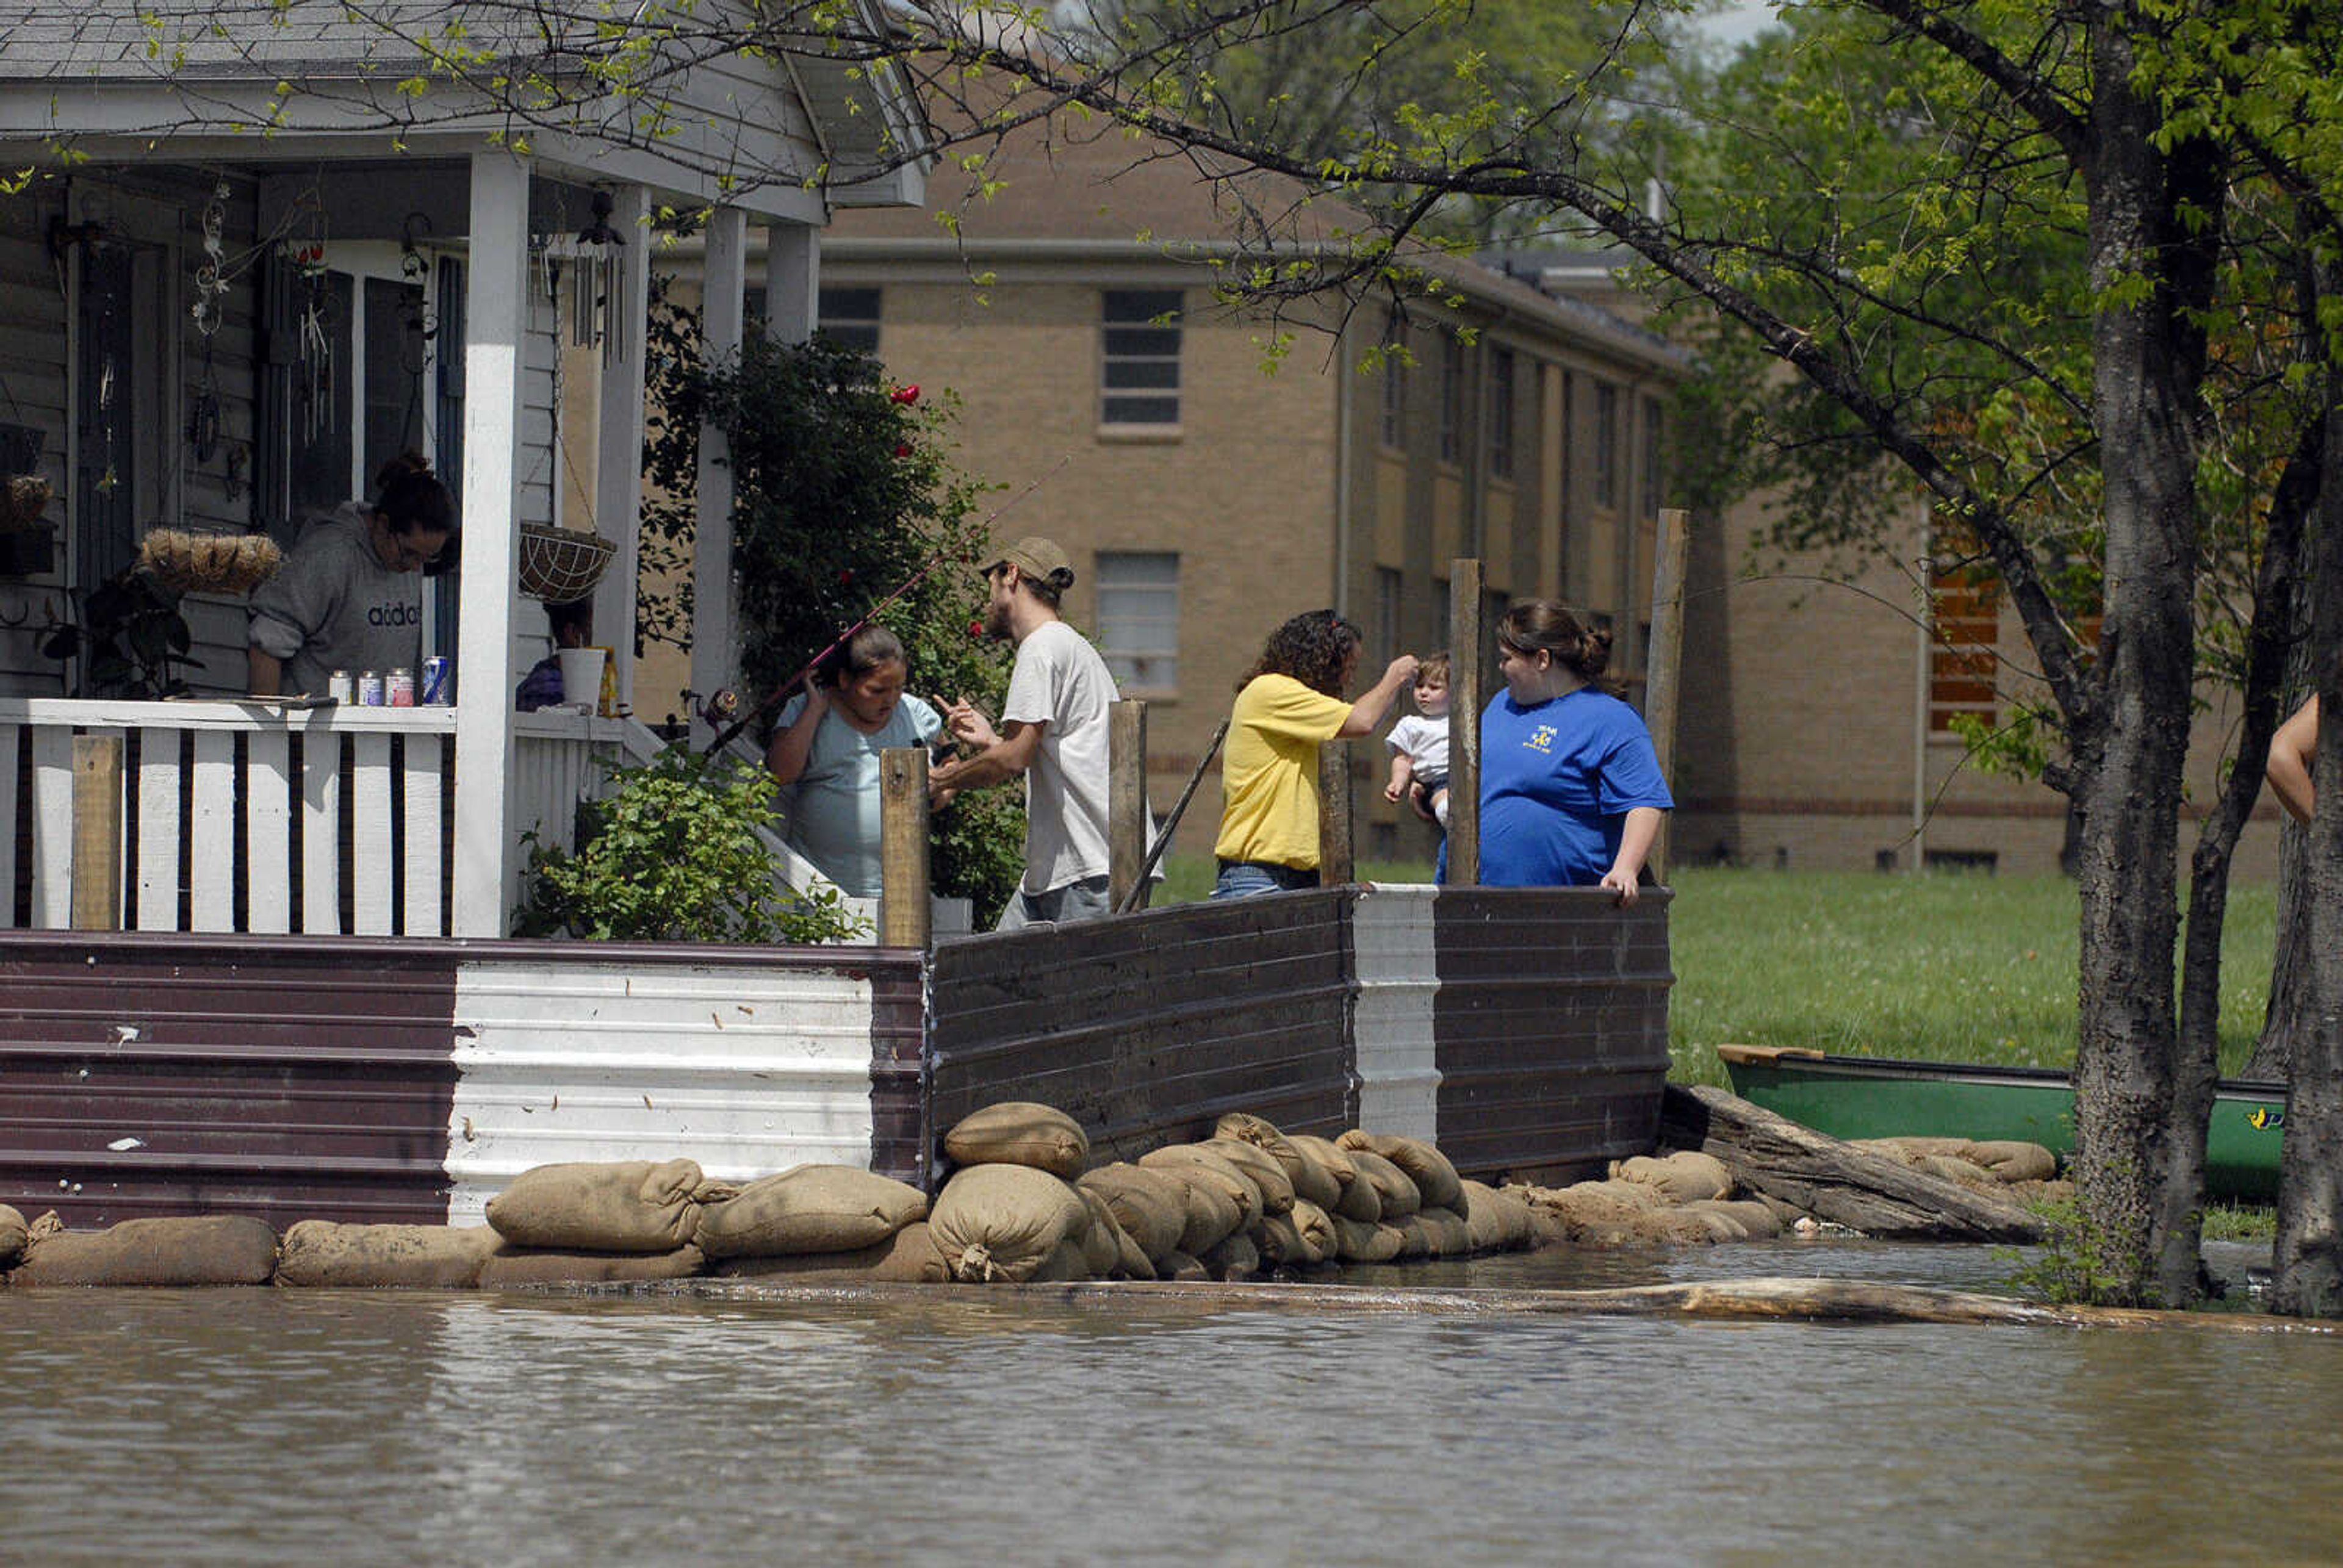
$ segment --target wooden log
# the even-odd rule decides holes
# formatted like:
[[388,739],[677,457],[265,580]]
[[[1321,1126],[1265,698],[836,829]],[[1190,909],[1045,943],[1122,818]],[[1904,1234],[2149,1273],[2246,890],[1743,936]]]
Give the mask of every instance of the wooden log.
[[1143,890],[1134,899],[1134,890],[1144,890],[1142,866],[1148,849],[1148,826],[1145,796],[1147,740],[1146,701],[1124,699],[1112,704],[1110,710],[1110,750],[1108,813],[1111,908],[1119,912],[1128,908],[1145,908],[1147,900]]
[[1318,757],[1318,782],[1321,799],[1320,833],[1321,886],[1344,887],[1353,879],[1354,859],[1352,779],[1351,774],[1352,748],[1350,742],[1340,739],[1321,743]]
[[880,941],[884,946],[924,949],[930,945],[932,912],[930,885],[929,839],[928,754],[924,746],[881,750],[882,864]]
[[1723,1161],[1739,1184],[1791,1204],[1822,1220],[1885,1239],[2036,1242],[2046,1233],[2042,1221],[2018,1204],[1860,1150],[1840,1140],[1813,1131],[1713,1086],[1684,1086],[1667,1084],[1663,1100],[1661,1139],[1668,1147],[1697,1150]]
[[[1687,560],[1689,513],[1679,508],[1660,510],[1654,587],[1653,613],[1645,663],[1644,715],[1663,778],[1674,779],[1683,626],[1683,600]],[[1669,846],[1668,821],[1665,816],[1646,862],[1653,880],[1664,883]]]
[[120,735],[74,736],[71,748],[73,850],[70,903],[71,927],[77,930],[114,930],[121,929],[123,875],[122,856],[125,740]]
[[1446,881],[1450,886],[1472,886],[1478,882],[1479,719],[1488,689],[1489,629],[1483,624],[1483,566],[1478,558],[1460,558],[1451,561],[1450,770]]

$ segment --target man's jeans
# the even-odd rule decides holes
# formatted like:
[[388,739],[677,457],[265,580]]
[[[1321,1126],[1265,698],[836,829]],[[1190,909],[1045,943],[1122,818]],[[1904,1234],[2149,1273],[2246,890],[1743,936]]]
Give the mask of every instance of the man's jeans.
[[1103,918],[1111,913],[1109,877],[1103,875],[1079,880],[1033,895],[1019,890],[1011,897],[994,930],[1008,931],[1043,922],[1064,923]]

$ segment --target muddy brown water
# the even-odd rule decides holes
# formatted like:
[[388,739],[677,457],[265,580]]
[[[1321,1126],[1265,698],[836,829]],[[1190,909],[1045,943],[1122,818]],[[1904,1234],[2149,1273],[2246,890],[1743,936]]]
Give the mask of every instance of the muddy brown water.
[[[1265,1563],[2332,1562],[2343,1545],[2343,1337],[1326,1312],[1169,1303],[1080,1304],[955,1293],[913,1303],[248,1291],[0,1292],[0,1439],[10,1490],[0,1562],[500,1563]],[[1358,1275],[1366,1282],[1559,1288],[1795,1273],[1989,1290],[2011,1271],[2006,1251],[1839,1242],[1595,1260],[1554,1253]],[[2239,1275],[2249,1254],[2216,1249],[2216,1271]]]

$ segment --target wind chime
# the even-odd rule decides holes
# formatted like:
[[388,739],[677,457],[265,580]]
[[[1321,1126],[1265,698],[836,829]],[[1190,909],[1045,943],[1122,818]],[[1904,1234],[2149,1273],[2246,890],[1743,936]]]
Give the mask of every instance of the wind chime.
[[332,426],[336,393],[332,343],[328,329],[331,300],[329,272],[325,261],[325,243],[322,236],[287,241],[280,246],[280,259],[294,269],[297,312],[295,324],[298,380],[296,387],[300,407],[303,443],[313,446]]
[[618,335],[611,330],[613,303],[619,290],[626,239],[610,223],[616,203],[608,192],[597,190],[591,196],[591,221],[574,236],[550,236],[539,242],[538,256],[548,298],[558,315],[562,314],[561,282],[565,267],[570,276],[570,294],[567,314],[571,346],[599,347],[606,366],[610,362]]

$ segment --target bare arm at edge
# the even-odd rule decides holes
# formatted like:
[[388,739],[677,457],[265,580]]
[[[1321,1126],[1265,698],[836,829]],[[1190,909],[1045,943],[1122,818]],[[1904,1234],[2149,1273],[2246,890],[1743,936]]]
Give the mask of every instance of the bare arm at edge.
[[2266,764],[2266,779],[2285,809],[2298,822],[2308,824],[2316,806],[2312,769],[2318,739],[2318,699],[2315,695],[2281,725],[2272,737]]

